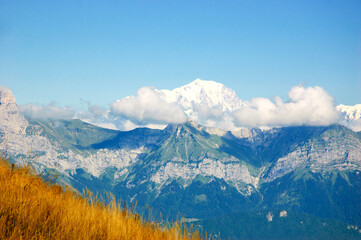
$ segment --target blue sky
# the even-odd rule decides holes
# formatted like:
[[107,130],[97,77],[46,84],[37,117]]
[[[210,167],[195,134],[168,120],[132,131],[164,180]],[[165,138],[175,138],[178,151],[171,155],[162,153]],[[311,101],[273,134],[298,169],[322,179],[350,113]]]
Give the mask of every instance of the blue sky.
[[361,1],[168,1],[0,1],[0,85],[10,88],[20,104],[32,103],[45,105],[54,100],[60,105],[80,106],[82,100],[105,106],[117,99],[133,94],[142,86],[154,86],[160,89],[172,89],[186,84],[197,78],[220,82],[233,89],[241,99],[247,100],[256,97],[270,98],[280,96],[287,100],[287,93],[291,87],[302,83],[308,86],[322,86],[339,103],[353,105],[361,102]]

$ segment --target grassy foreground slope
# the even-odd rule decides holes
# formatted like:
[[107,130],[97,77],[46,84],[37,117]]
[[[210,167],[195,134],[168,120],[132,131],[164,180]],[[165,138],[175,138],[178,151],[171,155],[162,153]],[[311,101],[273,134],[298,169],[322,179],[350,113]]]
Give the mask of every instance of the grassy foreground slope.
[[164,228],[142,221],[138,215],[129,211],[125,211],[115,204],[105,205],[99,202],[91,202],[69,191],[64,191],[60,186],[44,183],[40,177],[32,173],[29,168],[18,168],[0,157],[0,239],[133,239],[177,239],[181,240],[194,239],[200,239],[197,233],[190,236],[177,225],[168,228]]

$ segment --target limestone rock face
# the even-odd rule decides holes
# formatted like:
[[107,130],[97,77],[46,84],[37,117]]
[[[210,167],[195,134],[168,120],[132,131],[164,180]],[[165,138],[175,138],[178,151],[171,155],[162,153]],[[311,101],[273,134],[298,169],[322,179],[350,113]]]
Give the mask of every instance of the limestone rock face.
[[361,142],[357,136],[344,128],[339,129],[326,131],[317,138],[308,139],[308,140],[277,160],[264,178],[264,182],[270,182],[287,174],[296,170],[303,169],[309,169],[313,172],[322,173],[336,171],[361,171]]
[[0,105],[3,106],[15,105],[16,104],[16,100],[12,93],[9,89],[2,87],[0,87]]
[[10,134],[25,134],[26,129],[28,125],[27,121],[22,114],[19,113],[17,103],[16,105],[16,100],[12,93],[9,89],[0,86],[0,132],[6,135],[10,138]]
[[[44,128],[44,123],[36,124],[29,119],[25,118],[22,112],[20,111],[15,98],[9,89],[0,87],[0,153],[4,153],[5,156],[12,158],[17,162],[21,164],[31,162],[38,172],[42,172],[43,169],[51,169],[55,168],[64,175],[68,172],[73,172],[77,169],[83,169],[94,176],[98,176],[105,171],[106,167],[112,167],[117,169],[114,174],[115,178],[124,175],[127,171],[126,167],[133,163],[137,158],[138,155],[144,151],[143,148],[129,149],[117,149],[113,150],[103,149],[96,151],[83,153],[77,149],[74,149],[61,145],[57,139],[53,139],[46,134]],[[54,132],[53,128],[50,132]],[[25,156],[23,159],[21,156]]]

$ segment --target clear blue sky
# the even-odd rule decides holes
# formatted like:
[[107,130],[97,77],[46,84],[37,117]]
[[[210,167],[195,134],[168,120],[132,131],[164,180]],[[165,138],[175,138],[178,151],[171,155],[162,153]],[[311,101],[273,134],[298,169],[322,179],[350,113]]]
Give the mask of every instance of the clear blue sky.
[[220,82],[235,90],[239,97],[246,100],[256,97],[269,97],[280,96],[286,99],[288,90],[293,86],[302,83],[308,86],[321,86],[335,98],[337,103],[352,105],[361,102],[361,1],[220,1],[79,1],[0,1],[0,85],[10,87],[20,104],[32,103],[46,104],[53,100],[62,106],[67,105],[78,106],[81,99],[105,106],[116,99],[135,94],[137,89],[143,86],[154,86],[160,89],[170,89],[184,85],[198,78]]

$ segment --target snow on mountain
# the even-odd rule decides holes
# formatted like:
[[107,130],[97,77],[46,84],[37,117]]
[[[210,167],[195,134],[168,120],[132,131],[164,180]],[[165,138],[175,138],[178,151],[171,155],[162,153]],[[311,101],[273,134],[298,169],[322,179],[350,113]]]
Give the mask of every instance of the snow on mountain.
[[361,131],[361,104],[357,104],[353,106],[339,104],[336,108],[337,110],[340,114],[340,124],[342,124],[350,128],[355,131]]
[[[227,87],[220,83],[196,79],[196,80],[184,86],[170,90],[156,90],[164,100],[170,103],[176,103],[181,105],[187,115],[192,119],[203,125],[210,127],[218,127],[230,130],[240,130],[240,128],[236,128],[234,125],[233,113],[238,110],[243,109],[248,106],[249,107],[250,102],[241,99],[236,95],[235,91]],[[361,103],[353,106],[339,105],[336,108],[340,115],[339,123],[349,127],[355,131],[361,131]]]
[[234,125],[232,113],[246,105],[246,101],[239,99],[234,90],[228,88],[223,84],[211,81],[196,79],[196,80],[184,86],[170,90],[156,90],[161,98],[168,103],[180,105],[188,117],[189,118],[205,126],[209,127],[224,128],[222,129],[233,130],[238,129]]
[[[134,112],[134,110],[147,112],[147,116],[137,121],[121,116],[116,118],[115,125],[122,130],[129,130],[138,127],[148,127],[153,128],[152,125],[159,124],[155,127],[160,129],[165,127],[165,122],[160,125],[157,121],[157,116],[163,113],[161,105],[171,104],[175,108],[179,108],[186,113],[187,117],[206,127],[219,128],[234,131],[238,131],[247,127],[263,127],[267,128],[272,127],[300,125],[327,125],[337,122],[337,112],[332,102],[332,97],[327,94],[322,88],[316,87],[305,88],[300,86],[291,89],[289,93],[292,98],[288,101],[283,102],[279,96],[273,100],[264,98],[255,98],[248,101],[240,99],[233,90],[220,83],[197,79],[188,84],[172,90],[162,89],[164,90],[152,89],[153,92],[160,97],[159,104],[151,103],[152,99],[148,96],[138,95],[132,99],[138,99],[138,102],[146,102],[151,106],[143,107],[140,103],[138,108],[130,107]],[[361,130],[361,104],[353,106],[338,105],[337,109],[340,114],[339,123],[343,124],[356,131]],[[174,114],[171,114],[172,119],[171,123],[175,121],[173,118],[178,119]],[[311,111],[309,105],[304,102],[312,103],[313,108]]]
[[342,115],[345,119],[346,120],[356,120],[361,119],[361,104],[357,104],[353,106],[345,105],[341,104],[336,107],[336,108]]
[[198,79],[184,86],[170,90],[156,90],[164,100],[170,103],[177,103],[181,105],[190,117],[194,111],[194,107],[198,105],[204,105],[210,108],[213,107],[221,107],[222,111],[227,111],[231,112],[236,110],[240,108],[245,105],[245,101],[239,99],[235,92],[231,89],[220,83],[212,81],[208,81]]
[[[147,113],[142,118],[137,121],[126,116],[117,114],[111,109],[102,108],[96,105],[90,105],[87,111],[77,111],[73,118],[78,118],[84,121],[104,128],[124,130],[130,130],[139,127],[145,127],[163,129],[167,124],[166,120],[162,122],[156,121],[162,113],[167,113],[171,118],[180,119],[174,114],[169,114],[169,109],[161,111],[163,105],[176,107],[189,118],[204,126],[216,129],[224,129],[234,131],[239,131],[246,128],[241,126],[249,126],[238,123],[240,111],[242,113],[242,117],[253,123],[256,122],[252,114],[256,113],[259,110],[268,110],[256,114],[262,121],[271,115],[280,116],[273,108],[278,106],[277,101],[273,104],[272,100],[266,99],[257,110],[254,106],[250,106],[252,101],[246,101],[241,99],[236,95],[235,91],[218,82],[197,79],[188,84],[172,90],[162,89],[164,90],[152,89],[157,98],[160,98],[164,104],[158,104],[151,101],[148,96],[136,96],[140,103],[147,102],[149,105],[134,107],[128,107],[136,112],[142,110]],[[348,127],[355,131],[361,131],[361,104],[350,106],[340,104],[336,108],[339,113],[339,123]],[[10,90],[4,88],[0,88],[0,98],[3,105],[14,108],[16,101]],[[272,121],[266,121],[262,126],[257,125],[254,127],[271,127],[278,126],[276,123],[272,125]],[[301,111],[296,109],[291,109],[287,108],[287,111],[299,115]],[[285,103],[283,105],[291,106],[291,104]],[[271,109],[266,108],[270,103]],[[45,115],[54,115],[53,112]],[[322,117],[326,114],[319,113]],[[311,117],[307,113],[305,116]],[[9,124],[14,121],[8,121]],[[57,112],[62,110],[59,108]],[[45,108],[44,111],[50,108]]]
[[239,99],[234,91],[220,83],[196,79],[196,80],[184,86],[170,90],[165,89],[161,90],[157,89],[144,87],[138,90],[136,96],[131,96],[115,101],[111,106],[111,114],[109,116],[114,118],[114,125],[121,130],[129,130],[138,127],[150,127],[154,126],[160,129],[165,127],[167,123],[180,123],[185,121],[185,117],[194,120],[203,125],[210,127],[215,127],[227,129],[233,129],[233,125],[231,113],[245,105],[245,101]]

